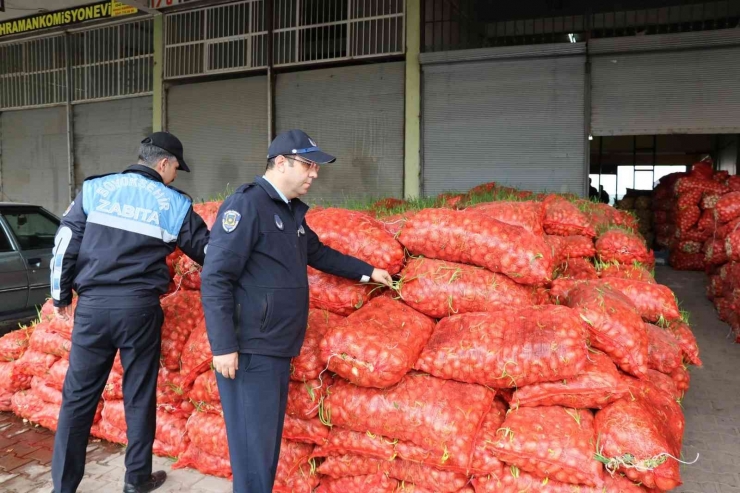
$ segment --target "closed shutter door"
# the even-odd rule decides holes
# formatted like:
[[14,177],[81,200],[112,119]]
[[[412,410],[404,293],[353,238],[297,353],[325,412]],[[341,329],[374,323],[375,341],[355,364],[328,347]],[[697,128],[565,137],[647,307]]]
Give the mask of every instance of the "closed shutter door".
[[446,191],[465,191],[481,183],[493,181],[527,190],[584,193],[586,174],[584,116],[585,57],[582,45],[543,45],[543,46],[472,50],[468,52],[423,55],[423,191],[428,197]]
[[404,96],[405,63],[399,62],[306,71],[278,75],[276,82],[276,128],[278,132],[296,128],[304,131],[314,139],[323,150],[337,157],[336,163],[324,166],[306,198],[310,202],[341,204],[345,201],[385,196],[401,197],[403,190]]
[[137,162],[138,148],[142,139],[152,131],[152,97],[131,98],[101,102],[74,105],[74,122],[75,172],[77,188],[81,188],[83,181],[88,177],[107,173],[120,172],[128,166]]
[[183,142],[185,159],[191,169],[191,173],[179,173],[174,186],[187,192],[197,200],[209,200],[224,194],[228,190],[232,191],[245,182],[252,182],[256,175],[262,175],[265,169],[267,150],[267,93],[266,76],[175,86],[168,90],[168,130]]
[[42,206],[60,216],[69,203],[68,155],[66,125],[66,111],[64,107],[47,108],[5,112],[0,115],[2,138],[2,200],[29,203]]
[[647,135],[681,133],[740,133],[740,32],[729,30],[614,39],[594,40],[590,46],[592,69],[592,134],[601,136],[618,135]]

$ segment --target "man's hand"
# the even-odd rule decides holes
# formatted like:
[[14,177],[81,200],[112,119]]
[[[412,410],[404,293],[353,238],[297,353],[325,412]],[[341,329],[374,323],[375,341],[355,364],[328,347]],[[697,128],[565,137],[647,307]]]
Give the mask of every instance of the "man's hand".
[[388,287],[391,287],[393,281],[391,276],[386,270],[374,268],[371,278],[373,282],[379,283],[384,285]]
[[59,307],[54,307],[54,312],[56,317],[65,321],[69,321],[72,314],[72,310],[70,306],[68,305],[69,306]]
[[216,371],[221,374],[226,378],[234,379],[238,368],[238,363],[239,353],[235,352],[229,354],[213,356],[213,365]]

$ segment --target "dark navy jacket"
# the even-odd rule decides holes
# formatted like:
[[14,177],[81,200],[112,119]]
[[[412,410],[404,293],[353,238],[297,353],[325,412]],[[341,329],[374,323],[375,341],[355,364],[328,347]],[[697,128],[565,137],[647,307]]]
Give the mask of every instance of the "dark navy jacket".
[[214,355],[242,352],[293,358],[299,354],[304,339],[308,315],[309,293],[307,274],[307,265],[331,274],[359,281],[364,276],[372,276],[373,267],[362,261],[342,254],[322,244],[318,237],[309,227],[304,218],[309,207],[295,198],[289,206],[270,183],[258,177],[254,183],[243,185],[224,201],[211,232],[206,258],[202,273],[202,298],[210,344]]
[[204,221],[193,210],[190,198],[175,189],[165,186],[160,175],[156,171],[141,165],[133,165],[122,173],[89,178],[83,184],[83,188],[64,214],[55,238],[54,255],[51,262],[51,288],[55,306],[68,306],[72,300],[72,288],[83,299],[106,299],[129,298],[137,305],[157,304],[159,297],[167,291],[170,279],[165,259],[178,246],[196,262],[202,263],[209,233]]

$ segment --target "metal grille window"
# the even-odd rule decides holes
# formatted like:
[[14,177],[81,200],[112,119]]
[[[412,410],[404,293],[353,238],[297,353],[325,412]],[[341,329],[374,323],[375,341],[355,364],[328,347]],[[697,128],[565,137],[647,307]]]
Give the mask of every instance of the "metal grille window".
[[66,80],[64,36],[52,37],[0,45],[0,109],[6,109],[57,104],[66,102]]
[[151,19],[138,21],[71,33],[71,58],[73,77],[73,101],[78,102],[152,93],[153,61],[153,23]]
[[[404,52],[404,0],[273,0],[273,66],[283,66],[400,54]],[[210,7],[166,15],[166,78],[174,78],[224,72],[233,72],[265,68],[267,64],[267,27],[265,23],[265,0],[252,0],[227,5]]]

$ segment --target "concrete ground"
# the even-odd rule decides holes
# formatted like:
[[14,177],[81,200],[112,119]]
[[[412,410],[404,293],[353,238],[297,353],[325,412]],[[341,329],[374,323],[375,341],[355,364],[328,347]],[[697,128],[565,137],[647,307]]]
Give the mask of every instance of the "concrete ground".
[[[715,310],[704,294],[705,277],[702,273],[674,271],[660,266],[657,273],[658,280],[675,291],[684,309],[691,313],[691,321],[700,347],[704,368],[691,368],[691,388],[683,400],[686,422],[683,457],[690,461],[700,454],[697,464],[682,467],[683,487],[673,491],[684,493],[740,493],[740,344],[735,344],[727,338],[729,327],[718,319]],[[6,493],[51,492],[50,467],[53,434],[47,430],[29,425],[10,413],[0,413],[0,491]],[[99,441],[92,441],[88,449],[86,472],[79,491],[83,493],[97,493],[121,491],[124,472],[122,447]],[[191,470],[171,471],[169,460],[155,457],[155,469],[165,469],[170,476],[160,492],[225,493],[232,491],[228,481],[203,475]]]

